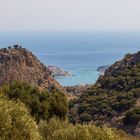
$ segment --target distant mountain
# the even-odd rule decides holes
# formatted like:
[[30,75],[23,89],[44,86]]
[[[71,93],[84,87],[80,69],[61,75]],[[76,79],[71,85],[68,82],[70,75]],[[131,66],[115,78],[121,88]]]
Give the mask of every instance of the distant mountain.
[[97,125],[102,125],[104,124],[122,129],[129,133],[140,136],[140,52],[138,52],[134,54],[129,54],[125,55],[124,59],[120,60],[121,61],[116,62],[107,69],[106,70],[104,75],[100,76],[96,83],[90,87],[82,94],[79,97],[76,101],[74,100],[73,104],[71,103],[69,115],[69,118],[71,122],[76,123],[78,122],[83,123],[91,122],[96,124]]
[[24,48],[18,45],[14,45],[13,47],[4,48],[0,49],[0,85],[4,84],[5,83],[10,83],[14,80],[19,81],[24,81],[33,85],[37,86],[41,89],[46,89],[49,91],[53,88],[55,88],[59,90],[63,90],[63,88],[51,75],[49,68],[39,61],[36,56],[32,54],[33,53]]

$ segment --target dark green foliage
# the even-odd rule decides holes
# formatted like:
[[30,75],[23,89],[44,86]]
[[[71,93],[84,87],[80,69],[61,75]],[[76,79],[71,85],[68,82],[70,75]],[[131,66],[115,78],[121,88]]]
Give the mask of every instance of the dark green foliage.
[[125,114],[125,118],[123,119],[123,123],[126,125],[134,125],[138,124],[138,123],[140,120],[140,108],[135,108],[131,110]]
[[72,99],[68,101],[68,107],[70,108],[74,107],[75,104],[77,100],[76,99]]
[[59,92],[49,93],[46,91],[41,91],[36,87],[31,86],[28,84],[24,82],[16,82],[16,81],[10,84],[11,85],[6,85],[2,87],[3,92],[10,98],[8,99],[13,99],[15,100],[20,99],[30,110],[32,116],[35,117],[35,118],[37,122],[41,119],[45,120],[50,118],[54,116],[58,116],[60,118],[64,119],[67,113],[67,103],[66,98],[64,94]]
[[52,93],[49,98],[49,113],[50,117],[57,116],[59,116],[59,118],[65,119],[67,111],[67,103],[65,95],[61,93]]
[[82,113],[80,116],[80,120],[83,122],[90,122],[92,120],[92,116],[90,114],[86,113]]

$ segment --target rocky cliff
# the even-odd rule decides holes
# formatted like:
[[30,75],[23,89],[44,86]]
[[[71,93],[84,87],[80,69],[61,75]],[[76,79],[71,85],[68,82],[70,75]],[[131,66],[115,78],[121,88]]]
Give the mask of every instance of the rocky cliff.
[[41,89],[46,89],[49,91],[53,88],[55,88],[59,90],[63,90],[62,86],[51,76],[51,72],[49,70],[47,66],[46,66],[38,60],[36,56],[31,53],[31,52],[24,48],[22,48],[18,45],[13,45],[15,46],[11,47],[0,49],[0,85],[2,85],[4,83],[10,83],[14,80],[19,81],[26,81],[26,82],[37,86]]

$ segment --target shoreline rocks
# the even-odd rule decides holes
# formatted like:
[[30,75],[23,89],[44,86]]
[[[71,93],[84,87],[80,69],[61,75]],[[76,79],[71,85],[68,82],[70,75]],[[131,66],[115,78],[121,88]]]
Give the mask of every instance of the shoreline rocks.
[[102,75],[104,75],[105,71],[111,66],[109,65],[105,65],[107,66],[99,66],[97,69],[98,72]]
[[56,77],[57,76],[71,76],[71,73],[60,68],[56,66],[49,65],[47,66],[48,68],[52,74],[52,76]]

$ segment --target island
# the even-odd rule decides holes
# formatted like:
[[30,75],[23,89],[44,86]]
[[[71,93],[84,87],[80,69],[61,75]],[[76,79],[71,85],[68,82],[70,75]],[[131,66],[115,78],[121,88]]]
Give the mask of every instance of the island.
[[63,69],[56,66],[48,65],[48,68],[52,74],[52,76],[56,77],[57,76],[71,76],[71,73],[67,71],[63,70]]

